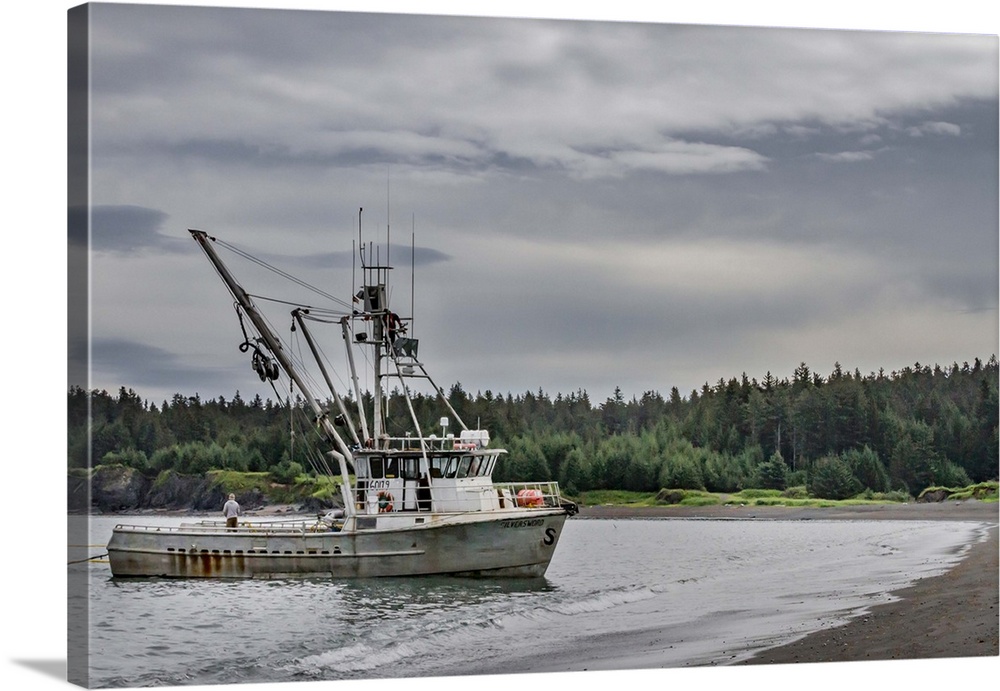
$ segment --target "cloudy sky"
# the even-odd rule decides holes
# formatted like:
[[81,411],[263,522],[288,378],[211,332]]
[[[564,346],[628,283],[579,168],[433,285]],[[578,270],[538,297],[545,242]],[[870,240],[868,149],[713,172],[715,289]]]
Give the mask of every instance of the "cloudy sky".
[[[405,315],[411,305],[409,244],[416,235],[414,333],[438,383],[497,393],[586,391],[599,403],[619,385],[627,396],[692,389],[736,375],[788,377],[801,361],[825,375],[837,364],[860,372],[986,358],[998,351],[998,45],[996,36],[731,27],[647,23],[458,17],[139,5],[94,5],[91,11],[90,386],[115,391],[123,385],[156,402],[177,392],[211,397],[263,390],[237,347],[242,338],[228,295],[186,230],[198,227],[342,297],[352,291],[351,252],[361,206],[364,241],[384,242],[389,226],[396,274],[392,306]],[[254,293],[280,295],[268,277],[237,261],[232,267]],[[71,235],[70,260],[88,253],[84,233]],[[288,336],[287,307],[281,306],[271,320]]]

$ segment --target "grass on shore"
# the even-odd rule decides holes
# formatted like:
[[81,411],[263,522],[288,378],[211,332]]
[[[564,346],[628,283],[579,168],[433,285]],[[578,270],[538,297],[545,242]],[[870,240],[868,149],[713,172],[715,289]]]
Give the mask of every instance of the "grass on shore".
[[301,474],[296,477],[293,483],[286,484],[275,482],[269,472],[258,472],[254,473],[222,470],[206,473],[210,478],[227,492],[238,493],[256,488],[263,490],[271,504],[297,503],[309,498],[321,500],[329,500],[339,495],[339,480],[325,475],[313,476]]
[[[663,489],[655,493],[614,490],[596,490],[581,492],[577,499],[583,505],[612,505],[628,507],[649,507],[669,505],[690,506],[734,505],[755,506],[830,507],[875,504],[904,503],[914,500],[908,493],[898,491],[886,493],[879,493],[868,491],[846,500],[835,500],[811,497],[803,485],[781,490],[747,489],[734,493],[713,493],[699,490]],[[939,501],[971,499],[996,502],[998,498],[998,482],[992,481],[961,488],[950,488],[934,487],[924,490],[918,499]],[[932,492],[936,493],[934,500],[927,496]]]
[[1000,484],[996,481],[991,481],[976,484],[961,488],[952,488],[935,486],[926,488],[919,496],[923,498],[932,494],[941,500],[958,500],[975,499],[988,502],[998,502],[998,488]]

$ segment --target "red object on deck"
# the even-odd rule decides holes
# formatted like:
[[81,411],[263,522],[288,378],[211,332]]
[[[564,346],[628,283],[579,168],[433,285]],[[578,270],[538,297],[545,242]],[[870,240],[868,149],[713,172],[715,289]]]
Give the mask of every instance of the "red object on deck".
[[518,491],[517,496],[517,504],[522,507],[540,507],[544,506],[544,498],[542,492],[536,489],[523,489]]

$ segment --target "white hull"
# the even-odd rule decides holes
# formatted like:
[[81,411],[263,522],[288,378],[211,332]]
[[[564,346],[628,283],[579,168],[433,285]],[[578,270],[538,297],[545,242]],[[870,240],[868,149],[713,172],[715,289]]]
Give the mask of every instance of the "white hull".
[[336,532],[318,529],[316,523],[240,525],[236,530],[209,524],[164,528],[118,525],[107,548],[113,576],[117,577],[232,578],[330,577],[341,578],[432,575],[436,574],[505,577],[542,577],[549,565],[568,513],[563,509],[514,509],[500,512],[461,514],[386,514],[372,517],[373,529]]

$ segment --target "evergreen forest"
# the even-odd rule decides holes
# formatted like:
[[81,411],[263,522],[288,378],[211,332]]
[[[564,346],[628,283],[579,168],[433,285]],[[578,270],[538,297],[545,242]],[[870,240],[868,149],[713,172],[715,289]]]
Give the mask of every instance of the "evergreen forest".
[[[663,488],[734,492],[750,488],[775,489],[804,485],[812,496],[833,499],[903,493],[915,496],[929,486],[957,487],[998,478],[998,363],[996,357],[943,367],[917,364],[890,373],[846,371],[838,364],[824,376],[801,364],[789,377],[778,379],[768,373],[761,382],[744,376],[716,381],[684,396],[674,387],[666,397],[653,390],[627,400],[618,388],[606,401],[593,402],[585,390],[552,396],[542,391],[500,395],[487,391],[470,394],[457,383],[446,393],[451,404],[468,426],[490,430],[493,444],[509,451],[493,475],[497,481],[557,480],[569,496],[594,489],[655,492]],[[198,475],[216,469],[269,472],[276,482],[289,482],[320,467],[321,440],[301,401],[244,400],[239,394],[209,400],[178,394],[158,404],[141,399],[134,391],[123,387],[115,394],[72,387],[68,394],[69,469],[114,464],[129,466],[153,477],[164,471]],[[442,408],[432,395],[417,395],[412,403],[425,431],[437,431]],[[399,390],[390,392],[387,405],[401,425],[410,421]],[[388,432],[403,437],[407,425]]]

